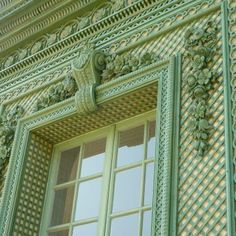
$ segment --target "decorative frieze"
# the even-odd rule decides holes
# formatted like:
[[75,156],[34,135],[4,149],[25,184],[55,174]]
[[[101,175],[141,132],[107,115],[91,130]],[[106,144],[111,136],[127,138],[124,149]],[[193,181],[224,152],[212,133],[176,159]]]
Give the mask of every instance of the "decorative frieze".
[[[145,3],[130,1],[121,0],[120,2],[112,1],[101,6],[85,15],[80,16],[76,18],[62,26],[56,29],[52,32],[43,36],[39,39],[23,48],[21,48],[12,53],[9,57],[3,60],[0,65],[0,69],[4,70],[11,66],[17,64],[22,60],[27,58],[48,48],[51,48],[50,53],[56,49],[61,48],[61,46],[51,49],[52,45],[57,44],[62,44],[64,48],[67,43],[62,41],[68,37],[79,33],[79,39],[88,36],[88,35],[108,26],[132,14],[134,10],[141,9],[150,4],[151,3]],[[0,51],[3,51],[10,46],[9,44],[13,39],[9,40],[10,41],[5,40],[0,46]],[[121,8],[130,7],[125,9],[123,13],[120,12]],[[109,15],[109,20],[105,20],[104,18],[107,18]],[[38,56],[37,60],[42,57]],[[26,64],[26,62],[23,63]]]
[[194,147],[197,151],[199,156],[203,156],[206,152],[209,145],[208,142],[211,131],[213,128],[212,124],[209,121],[211,114],[209,107],[208,101],[209,97],[209,92],[212,88],[212,83],[217,79],[216,72],[212,69],[212,64],[213,58],[216,52],[217,34],[217,30],[216,26],[213,22],[209,21],[205,27],[206,28],[194,27],[188,29],[185,35],[185,41],[186,57],[190,60],[191,64],[191,68],[190,72],[187,77],[186,82],[188,86],[189,93],[192,99],[192,104],[189,109],[190,118],[189,123],[189,128],[191,133],[194,140]]
[[[16,51],[8,58],[2,62],[1,69],[5,69],[14,64],[18,63],[19,59],[23,59],[28,57],[50,46],[55,43],[59,42],[69,36],[77,32],[82,30],[90,25],[96,24],[98,22],[110,15],[110,16],[121,9],[133,3],[135,1],[129,2],[123,0],[118,1],[120,2],[114,1],[109,2],[111,3],[106,3],[98,8],[91,11],[86,14],[81,15],[69,23],[68,22],[63,26],[60,27],[53,32],[45,35],[40,39],[36,40],[33,44],[31,44],[26,47]],[[7,40],[3,41],[0,46],[0,51],[3,51],[8,48],[13,40],[12,39],[8,41]],[[78,8],[78,4],[81,8],[81,4],[74,2],[74,8],[71,7],[71,9]],[[102,28],[108,24],[104,23],[106,24],[102,24]],[[116,22],[117,18],[111,20]],[[56,16],[51,20],[55,20]],[[87,5],[90,0],[87,0]],[[120,16],[117,17],[120,18]],[[32,27],[35,28],[37,27]]]
[[5,164],[6,161],[10,158],[12,146],[14,138],[15,130],[17,125],[17,121],[24,115],[24,110],[22,106],[18,105],[12,110],[5,110],[3,113],[0,117],[0,181],[3,177],[2,172],[2,168]]

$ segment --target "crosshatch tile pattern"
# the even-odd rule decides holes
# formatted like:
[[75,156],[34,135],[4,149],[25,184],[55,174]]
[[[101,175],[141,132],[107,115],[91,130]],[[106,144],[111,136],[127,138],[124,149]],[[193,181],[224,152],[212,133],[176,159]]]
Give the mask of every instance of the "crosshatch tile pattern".
[[42,137],[47,137],[48,140],[53,143],[58,143],[74,137],[88,132],[128,118],[151,110],[156,108],[157,92],[157,82],[151,86],[148,86],[125,96],[115,99],[111,102],[100,105],[97,111],[87,116],[83,116],[75,115],[62,120],[51,124],[34,131],[38,135]]
[[[190,68],[188,59],[184,59],[182,67],[183,77],[181,100],[181,118],[179,168],[178,219],[178,235],[227,235],[226,222],[226,176],[225,167],[224,134],[224,100],[223,95],[224,91],[223,84],[223,77],[222,52],[221,50],[222,46],[221,35],[219,32],[218,38],[218,45],[217,56],[215,56],[213,68],[217,70],[218,80],[215,84],[208,101],[212,115],[211,120],[214,127],[209,141],[210,149],[203,158],[197,157],[196,153],[192,146],[193,140],[189,139],[188,120],[189,115],[188,110],[191,102],[185,80]],[[219,28],[220,33],[221,31],[220,26],[221,24],[219,15],[215,15],[214,20]]]
[[15,211],[15,215],[13,231],[11,235],[16,236],[38,236],[39,228],[44,201],[44,197],[46,189],[51,156],[52,152],[52,144],[48,142],[43,138],[32,134],[28,146],[26,162],[27,162],[24,169],[24,173],[21,180],[21,187],[19,195],[17,207]]

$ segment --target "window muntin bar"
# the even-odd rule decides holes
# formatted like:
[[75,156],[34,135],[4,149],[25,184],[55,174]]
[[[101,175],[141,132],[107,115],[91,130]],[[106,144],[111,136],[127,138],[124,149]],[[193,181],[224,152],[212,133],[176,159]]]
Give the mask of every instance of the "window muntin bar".
[[[89,232],[91,236],[104,236],[116,235],[115,226],[126,217],[136,216],[136,228],[130,233],[135,232],[135,236],[146,236],[150,229],[151,204],[153,188],[152,184],[155,153],[155,121],[148,119],[139,119],[135,118],[135,123],[131,122],[131,126],[121,123],[116,126],[112,126],[108,129],[113,131],[108,135],[109,131],[99,139],[94,139],[95,135],[91,139],[85,138],[83,143],[74,147],[70,145],[71,149],[65,151],[61,148],[61,153],[69,152],[73,149],[79,149],[78,161],[71,161],[74,167],[77,162],[77,168],[73,167],[71,177],[66,176],[63,181],[56,180],[53,188],[54,192],[68,188],[75,188],[72,208],[70,222],[52,226],[48,228],[48,235],[53,236],[55,232],[63,236],[73,236],[79,233],[83,236],[84,233]],[[121,176],[132,172],[136,173],[133,178],[123,177],[123,182],[127,178],[131,181],[130,186],[136,182],[137,198],[135,204],[129,207],[113,210],[113,202],[115,202],[115,190],[116,180]],[[135,153],[135,149],[140,150],[138,158],[132,157],[127,161],[122,156],[118,164],[118,152],[119,147],[124,147],[124,141],[119,146],[119,140],[122,136],[121,134],[129,134],[128,143],[129,154]],[[91,209],[96,208],[96,213],[80,216],[82,211],[79,206],[86,205],[86,198],[91,194],[100,196],[96,200],[96,207],[91,207]],[[81,197],[85,200],[80,200],[80,188],[83,189],[87,184],[87,192]],[[88,195],[89,189],[96,189],[99,184],[100,188],[96,194],[92,191]],[[58,173],[62,173],[59,164]],[[107,207],[108,194],[110,199]],[[136,141],[132,141],[132,135]],[[86,213],[86,207],[82,210]],[[89,196],[87,200],[92,201]],[[94,183],[93,187],[90,183]]]

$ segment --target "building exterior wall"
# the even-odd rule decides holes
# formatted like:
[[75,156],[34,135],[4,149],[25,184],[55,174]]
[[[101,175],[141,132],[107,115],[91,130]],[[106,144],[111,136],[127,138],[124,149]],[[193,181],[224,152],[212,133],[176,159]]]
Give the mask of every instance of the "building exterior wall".
[[[0,3],[0,71],[1,137],[0,170],[0,235],[39,235],[49,169],[54,145],[85,133],[156,108],[158,125],[157,163],[155,172],[152,235],[235,235],[235,167],[236,149],[235,118],[236,114],[235,93],[236,59],[236,4],[234,0],[140,0],[102,1],[98,0],[68,1],[49,0],[36,2],[28,0],[16,1],[5,0]],[[30,195],[33,200],[28,206]],[[79,119],[81,126],[77,125]]]

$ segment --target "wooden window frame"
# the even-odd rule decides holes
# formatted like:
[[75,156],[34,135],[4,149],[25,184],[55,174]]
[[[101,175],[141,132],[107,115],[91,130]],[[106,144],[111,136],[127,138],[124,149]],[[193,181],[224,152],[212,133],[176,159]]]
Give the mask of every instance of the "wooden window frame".
[[[100,204],[100,213],[97,220],[98,226],[96,234],[102,236],[110,234],[111,220],[112,217],[116,218],[118,216],[110,216],[110,215],[114,193],[114,177],[117,145],[118,133],[121,131],[136,127],[139,125],[144,125],[144,152],[146,153],[147,146],[148,124],[151,121],[155,120],[156,110],[154,110],[128,119],[104,128],[99,129],[72,139],[60,144],[55,145],[52,159],[46,195],[46,199],[43,212],[43,220],[41,225],[40,235],[45,235],[46,231],[49,233],[56,232],[60,229],[69,229],[69,235],[72,235],[72,227],[79,225],[82,223],[72,221],[75,213],[75,200],[78,193],[78,187],[79,177],[77,172],[76,179],[66,183],[69,184],[73,182],[75,183],[74,197],[72,213],[70,222],[68,223],[56,226],[48,227],[48,222],[50,222],[53,206],[53,201],[55,193],[55,188],[59,166],[60,155],[63,151],[80,146],[82,147],[81,152],[83,151],[83,147],[86,143],[106,137],[107,138],[106,145],[106,160],[104,164],[104,174],[99,173],[95,176],[90,176],[89,180],[98,176],[103,177],[102,190],[102,196]],[[130,164],[120,168],[118,171],[122,171],[124,169],[130,169],[135,167],[133,166],[142,166],[142,172],[144,171],[145,167],[148,163],[154,163],[155,157],[149,160],[144,159],[141,161]],[[136,211],[141,215],[140,211],[144,212],[153,208],[151,207],[140,207],[131,210]],[[143,176],[140,184],[142,187],[141,195],[144,193],[144,178]],[[88,218],[85,223],[84,219],[82,224],[83,224],[95,222]],[[126,212],[118,215],[126,216],[130,214],[130,212]],[[77,168],[81,167],[80,160]],[[80,153],[78,158],[82,158]],[[139,222],[139,229],[140,225],[143,222]],[[60,186],[57,190],[62,188]],[[109,202],[107,203],[109,197]]]

